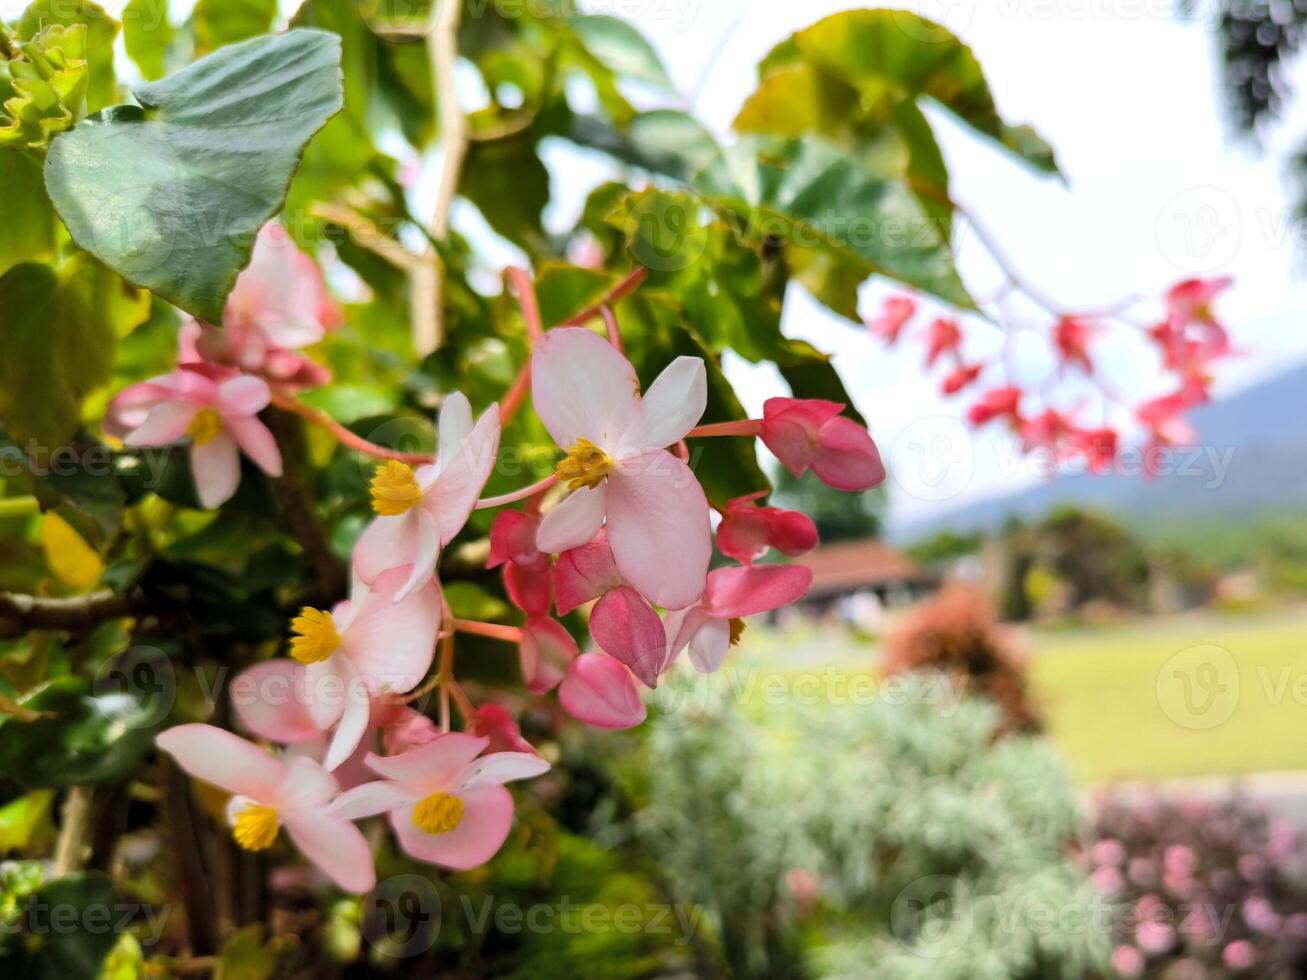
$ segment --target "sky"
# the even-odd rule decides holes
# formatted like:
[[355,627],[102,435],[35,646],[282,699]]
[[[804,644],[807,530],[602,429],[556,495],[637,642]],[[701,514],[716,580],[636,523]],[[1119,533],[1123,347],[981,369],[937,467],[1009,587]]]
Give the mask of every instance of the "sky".
[[[1070,310],[1108,305],[1130,295],[1158,295],[1172,282],[1195,275],[1232,274],[1237,283],[1220,307],[1244,356],[1223,366],[1217,392],[1230,391],[1307,357],[1307,339],[1298,327],[1307,312],[1307,287],[1295,272],[1307,250],[1289,219],[1280,162],[1299,127],[1292,118],[1263,153],[1232,138],[1222,112],[1214,41],[1204,23],[1178,21],[1169,4],[1151,0],[934,0],[912,4],[883,4],[917,11],[943,22],[975,50],[1004,118],[1034,125],[1055,148],[1070,186],[1036,176],[938,113],[933,115],[953,180],[953,195],[1000,239],[1010,262]],[[956,421],[966,404],[944,399],[922,378],[920,345],[888,352],[796,290],[786,304],[785,332],[833,353],[836,365],[890,463],[891,521],[910,521],[1045,477],[1038,465],[1017,462],[1010,441],[1000,435],[973,437]],[[756,83],[755,64],[778,40],[822,17],[858,5],[809,0],[592,0],[588,11],[628,16],[654,41],[688,107],[720,138],[728,139],[730,122]],[[1104,357],[1123,391],[1157,394],[1153,362],[1134,343],[1107,344]],[[748,408],[756,412],[781,383],[772,373],[736,362],[727,369]],[[979,296],[997,283],[994,266],[964,233],[958,249],[961,273]],[[995,329],[982,323],[967,331],[980,351],[999,342]],[[863,315],[874,313],[886,291],[875,283],[864,290]],[[573,165],[564,184],[582,186],[590,176]],[[570,199],[569,186],[554,186],[560,202]]]

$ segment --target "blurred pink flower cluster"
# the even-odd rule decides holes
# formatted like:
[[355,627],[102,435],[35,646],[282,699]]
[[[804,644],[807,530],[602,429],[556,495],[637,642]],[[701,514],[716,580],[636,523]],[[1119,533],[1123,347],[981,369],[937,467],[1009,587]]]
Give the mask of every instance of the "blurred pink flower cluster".
[[[1213,309],[1217,300],[1232,284],[1228,277],[1185,280],[1171,287],[1162,298],[1160,320],[1146,327],[1126,319],[1123,311],[1058,315],[1044,336],[1055,366],[1055,374],[1035,384],[1018,382],[1010,355],[1012,340],[1019,332],[1016,324],[1005,325],[1007,340],[1000,355],[967,357],[962,323],[949,316],[935,318],[919,333],[908,329],[918,312],[917,302],[909,296],[891,296],[867,326],[872,335],[891,346],[912,335],[924,345],[926,370],[945,364],[948,369],[941,382],[941,392],[949,397],[982,385],[985,378],[996,375],[1003,381],[983,389],[966,411],[968,422],[976,428],[996,421],[1007,425],[1028,450],[1052,451],[1062,460],[1081,459],[1092,473],[1108,470],[1121,453],[1125,422],[1143,434],[1143,472],[1155,474],[1168,447],[1190,444],[1196,435],[1183,419],[1187,412],[1208,400],[1214,364],[1235,353],[1226,329]],[[1161,375],[1169,380],[1173,390],[1136,403],[1109,386],[1099,370],[1094,350],[1115,326],[1137,332],[1156,352]],[[1079,419],[1084,404],[1058,408],[1049,398],[1054,383],[1071,374],[1098,393],[1103,404],[1102,423],[1086,424]]]
[[1246,802],[1173,802],[1152,798],[1111,800],[1102,804],[1094,829],[1095,839],[1080,855],[1098,891],[1114,906],[1112,967],[1120,977],[1204,980],[1234,976],[1261,977],[1297,975],[1307,958],[1307,881],[1302,838],[1297,828]]

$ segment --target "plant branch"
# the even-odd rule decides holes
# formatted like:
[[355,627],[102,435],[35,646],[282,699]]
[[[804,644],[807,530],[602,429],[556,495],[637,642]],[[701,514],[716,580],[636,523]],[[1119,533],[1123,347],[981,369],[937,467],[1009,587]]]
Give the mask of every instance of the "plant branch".
[[160,760],[160,774],[165,818],[176,861],[177,885],[184,908],[190,949],[195,954],[203,955],[212,953],[217,947],[214,911],[211,900],[212,892],[204,861],[202,845],[191,802],[191,796],[184,773],[170,758],[164,757]]
[[281,453],[283,464],[283,474],[273,479],[274,488],[291,530],[314,571],[324,598],[333,601],[345,593],[346,580],[342,564],[332,550],[316,514],[309,479],[302,462],[303,443],[301,431],[293,424],[293,415],[274,408],[266,417]]
[[136,593],[121,594],[103,590],[85,595],[66,598],[49,598],[10,593],[0,593],[0,638],[13,638],[34,630],[44,629],[83,632],[106,620],[131,616],[138,611],[140,600]]
[[352,240],[364,249],[372,252],[406,273],[415,274],[423,263],[422,258],[412,253],[399,242],[383,233],[371,220],[348,207],[327,202],[317,202],[310,207],[310,214],[340,226],[349,232]]
[[61,877],[81,869],[85,863],[88,837],[91,827],[91,820],[94,792],[91,787],[78,785],[70,788],[61,809],[61,825],[54,852],[54,877]]
[[[448,237],[450,226],[450,212],[458,187],[469,146],[467,119],[459,103],[455,75],[458,56],[457,36],[462,10],[462,0],[441,0],[427,42],[432,68],[443,156],[432,213],[426,227],[431,239],[442,241]],[[424,357],[439,347],[443,340],[444,280],[440,259],[434,248],[428,248],[423,257],[423,264],[412,277],[411,297],[413,342],[418,355]]]
[[0,499],[0,518],[15,518],[31,516],[39,512],[39,504],[36,498],[32,496]]

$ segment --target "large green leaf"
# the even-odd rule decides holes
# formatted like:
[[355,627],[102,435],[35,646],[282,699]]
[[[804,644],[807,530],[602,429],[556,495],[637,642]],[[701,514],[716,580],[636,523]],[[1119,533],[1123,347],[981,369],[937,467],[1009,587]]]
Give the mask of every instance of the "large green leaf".
[[853,86],[860,96],[862,112],[887,121],[902,98],[930,98],[977,132],[993,140],[1035,168],[1045,172],[1058,172],[1052,148],[1027,126],[1011,126],[1000,117],[979,62],[969,48],[941,26],[908,12],[893,10],[855,10],[832,15],[797,33],[775,48],[762,63],[763,87],[773,72],[784,72],[803,62]]
[[292,176],[306,143],[342,105],[339,37],[320,31],[296,30],[280,36],[259,38],[226,47],[165,79],[134,91],[142,106],[119,106],[89,118],[52,142],[46,163],[46,184],[56,208],[76,242],[126,278],[205,320],[220,324],[226,297],[251,253],[256,231],[282,208]]
[[836,250],[845,260],[861,262],[867,275],[879,273],[932,294],[949,303],[964,308],[975,308],[954,266],[947,226],[925,208],[907,180],[888,176],[870,164],[864,155],[850,152],[817,139],[783,140],[748,138],[726,151],[715,165],[700,176],[699,187],[711,199],[745,217],[758,234],[784,245]]
[[110,295],[116,277],[90,260],[71,264],[59,273],[44,264],[24,263],[13,267],[0,278],[0,334],[6,353],[0,360],[0,419],[18,444],[46,452],[65,444],[79,426],[82,400],[90,390],[110,379],[118,334],[111,316]]

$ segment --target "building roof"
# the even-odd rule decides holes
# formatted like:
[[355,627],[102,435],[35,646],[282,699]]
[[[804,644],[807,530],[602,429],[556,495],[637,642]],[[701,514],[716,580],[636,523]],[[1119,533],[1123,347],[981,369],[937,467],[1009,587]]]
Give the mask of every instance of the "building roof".
[[820,547],[794,561],[812,569],[814,577],[810,597],[855,591],[859,589],[884,587],[895,584],[925,581],[929,577],[916,562],[901,552],[880,541],[868,540],[845,542]]

